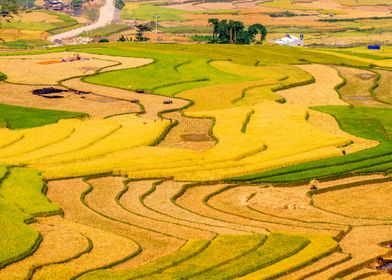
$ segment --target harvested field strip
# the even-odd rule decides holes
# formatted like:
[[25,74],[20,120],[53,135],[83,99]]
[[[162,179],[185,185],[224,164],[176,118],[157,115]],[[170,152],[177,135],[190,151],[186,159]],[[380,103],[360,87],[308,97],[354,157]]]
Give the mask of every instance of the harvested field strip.
[[172,199],[173,203],[180,207],[200,216],[207,217],[213,219],[217,221],[226,222],[241,225],[243,230],[247,230],[251,232],[256,232],[260,231],[262,234],[265,229],[265,224],[259,223],[256,221],[220,212],[208,207],[204,202],[204,198],[211,192],[221,189],[224,186],[217,184],[219,185],[215,185],[197,186],[188,185],[183,186],[182,190],[175,195]]
[[299,222],[295,223],[288,221],[278,223],[272,220],[270,216],[263,219],[256,219],[242,215],[233,214],[210,206],[208,202],[209,197],[215,193],[219,193],[227,189],[222,185],[207,185],[205,186],[190,186],[185,188],[181,196],[175,198],[175,202],[186,209],[195,213],[201,215],[216,219],[218,221],[223,221],[230,222],[242,225],[246,227],[264,228],[270,230],[290,230],[293,226],[297,227],[296,231],[319,232],[326,231],[327,234],[330,230],[338,228],[334,226],[318,224],[313,225]]
[[[392,220],[392,213],[387,201],[388,197],[392,190],[392,177],[390,182],[380,183],[369,185],[356,186],[354,193],[352,188],[340,189],[342,190],[329,191],[315,195],[312,198],[315,206],[326,211],[354,218],[385,220]],[[350,197],[350,201],[347,201],[346,197]]]
[[102,215],[117,221],[154,232],[168,237],[169,238],[178,239],[179,242],[184,241],[193,237],[192,233],[188,231],[186,227],[177,227],[179,226],[171,227],[165,223],[160,223],[156,221],[152,221],[126,211],[116,203],[116,198],[119,193],[123,191],[125,178],[121,177],[103,177],[97,179],[89,180],[88,182],[93,188],[85,198],[86,203],[93,209]]
[[[75,120],[63,120],[56,124],[47,125],[36,128],[26,129],[21,131],[24,136],[21,140],[14,143],[8,146],[0,148],[0,157],[2,158],[2,162],[6,162],[6,157],[8,157],[20,155],[61,141],[71,136],[74,132],[74,128],[73,128]],[[0,137],[4,137],[1,134]]]
[[376,99],[382,102],[389,103],[387,104],[392,105],[392,72],[383,70],[377,70],[377,71],[381,76],[378,82],[378,86],[374,91],[374,95]]
[[[7,83],[0,83],[0,102],[6,104],[17,106],[22,106],[39,108],[45,112],[45,110],[59,110],[71,112],[84,112],[83,115],[87,115],[94,118],[95,117],[103,118],[117,114],[133,112],[136,113],[140,111],[140,107],[138,104],[123,100],[110,97],[97,95],[93,93],[85,94],[78,94],[64,87],[57,87],[55,88],[67,90],[58,95],[51,95],[51,98],[46,98],[37,95],[33,95],[30,91],[43,89],[38,86],[18,85]],[[30,117],[28,122],[23,119],[23,123],[28,123],[35,118]],[[81,90],[77,86],[72,89]],[[84,90],[91,92],[91,89]],[[60,98],[53,98],[53,96],[56,96]]]
[[296,254],[273,264],[267,267],[254,272],[247,275],[238,279],[267,279],[273,277],[277,277],[301,267],[305,265],[310,264],[315,260],[324,256],[332,252],[337,249],[337,244],[332,238],[328,237],[312,235],[304,235],[310,242],[310,244]]
[[334,88],[336,86],[343,82],[342,80],[338,75],[335,69],[324,65],[299,65],[297,67],[311,74],[315,79],[315,84],[306,85],[285,90],[279,91],[279,94],[285,99],[288,104],[293,104],[307,107],[321,105],[346,105],[346,103],[339,99],[339,97]]
[[[258,187],[244,186],[240,186],[228,189],[222,189],[205,197],[205,203],[210,207],[218,211],[249,219],[256,221],[263,222],[265,227],[271,230],[289,230],[294,226],[297,232],[319,232],[323,230],[331,233],[345,230],[346,226],[340,220],[334,221],[334,214],[329,220],[323,212],[316,216],[313,209],[308,206],[310,200],[306,197],[307,187],[303,194],[303,201],[300,205],[298,201],[293,205],[298,205],[298,208],[306,208],[304,217],[296,213],[301,211],[287,211],[288,205],[287,201],[294,196],[283,192],[282,194],[287,196],[286,204],[279,204],[278,198],[275,206],[268,196],[259,198],[258,194],[265,190]],[[261,208],[264,212],[259,210],[254,208]],[[351,222],[350,219],[347,223]],[[264,191],[268,192],[268,189]]]
[[57,263],[44,266],[34,272],[32,279],[58,279],[59,277],[69,279],[83,274],[91,270],[112,266],[118,263],[130,258],[138,252],[139,248],[136,243],[132,242],[131,240],[98,228],[88,226],[83,223],[77,223],[73,222],[68,219],[64,219],[60,217],[54,217],[50,218],[40,218],[40,221],[50,219],[44,223],[51,223],[54,221],[55,224],[72,231],[79,232],[91,240],[92,245],[89,251],[73,259],[71,259],[63,263]]
[[[80,55],[82,60],[75,60],[76,52],[57,52],[55,53],[37,54],[33,56],[29,55],[13,56],[9,56],[0,58],[1,64],[1,68],[7,75],[7,81],[13,83],[43,85],[57,85],[60,81],[77,76],[94,74],[97,72],[112,71],[127,68],[139,67],[151,63],[151,59],[125,57],[120,59],[111,56],[84,54]],[[58,62],[57,63],[45,64],[48,61]],[[67,62],[61,62],[64,58]],[[14,67],[16,63],[19,67]]]
[[309,242],[305,237],[299,236],[293,236],[273,233],[269,235],[266,241],[260,246],[254,250],[250,251],[246,254],[244,254],[240,257],[232,260],[226,263],[194,276],[189,278],[193,279],[231,279],[245,275],[271,265],[281,260],[289,257],[297,253],[307,246]]
[[[286,181],[284,182],[307,180],[313,178],[317,178],[331,176],[342,173],[347,173],[354,170],[389,162],[390,148],[390,138],[391,130],[390,109],[369,108],[357,107],[352,108],[343,106],[329,106],[325,107],[315,107],[319,111],[331,114],[338,119],[342,129],[359,137],[376,140],[383,143],[374,148],[351,154],[342,157],[306,163],[262,173],[250,175],[238,178],[244,180],[271,181]],[[386,171],[379,168],[379,172]]]
[[[309,187],[307,187],[300,190],[287,191],[282,188],[278,189],[267,189],[256,193],[253,198],[249,201],[245,211],[254,215],[268,216],[272,219],[292,220],[293,225],[297,226],[297,230],[299,230],[298,226],[303,223],[308,224],[308,226],[324,228],[341,232],[347,230],[350,224],[368,224],[369,220],[356,220],[329,212],[313,207],[310,199],[307,195]],[[287,195],[289,199],[285,200],[280,199],[280,195]],[[276,197],[276,201],[268,200]],[[369,222],[373,224],[378,222]]]
[[262,235],[220,235],[214,239],[208,247],[197,255],[190,259],[180,263],[177,265],[167,269],[160,273],[154,276],[155,280],[160,277],[164,279],[176,279],[191,278],[203,272],[225,264],[250,253],[257,249],[265,242],[266,236]]
[[385,254],[390,250],[378,245],[382,242],[390,240],[390,231],[392,226],[388,225],[384,226],[380,225],[381,226],[374,226],[354,227],[339,243],[343,253],[349,254],[352,258],[347,261],[329,268],[307,279],[319,279],[342,278],[360,269],[365,266],[367,262],[381,255]]
[[83,113],[76,113],[70,112],[49,110],[45,110],[34,108],[15,106],[3,104],[0,104],[0,118],[6,122],[8,128],[13,129],[21,129],[37,127],[46,125],[58,122],[60,119],[81,118],[87,115]]
[[[123,259],[122,264],[116,263],[117,267],[122,268],[128,268],[135,267],[144,263],[152,260],[170,252],[174,251],[183,244],[183,241],[176,239],[131,225],[120,222],[95,210],[91,205],[95,206],[100,201],[94,202],[89,197],[89,193],[94,190],[81,179],[70,179],[72,180],[53,181],[49,183],[48,197],[64,210],[65,218],[70,220],[112,233],[118,237],[128,239],[133,245],[136,241],[140,246],[141,252],[133,258],[116,258],[116,260]],[[78,204],[74,204],[77,200]]]
[[337,90],[343,100],[348,103],[355,106],[362,106],[377,107],[381,108],[383,107],[387,107],[387,105],[379,102],[373,98],[372,94],[372,90],[374,86],[377,82],[375,73],[368,71],[360,69],[344,67],[334,67],[345,80],[345,84]]
[[80,80],[80,78],[76,78],[61,82],[64,86],[81,90],[90,91],[97,95],[107,97],[118,99],[124,101],[131,101],[134,99],[138,99],[143,108],[141,116],[148,119],[156,120],[159,113],[163,111],[181,108],[189,104],[189,101],[184,100],[176,98],[170,98],[170,100],[174,103],[170,104],[163,104],[163,101],[169,98],[162,96],[150,94],[139,94],[128,89],[123,89],[87,83]]
[[[182,222],[190,223],[194,226],[222,234],[244,234],[250,232],[243,227],[243,226],[236,224],[219,221],[215,220],[215,219],[199,215],[191,212],[174,204],[172,199],[180,193],[182,189],[182,183],[180,183],[169,181],[167,181],[159,185],[158,185],[148,193],[146,193],[142,199],[144,205],[157,212],[175,219]],[[255,229],[259,232],[266,232],[261,229]]]
[[80,278],[81,280],[96,279],[110,279],[127,280],[134,279],[151,275],[155,273],[159,273],[168,268],[172,267],[189,259],[199,254],[204,250],[210,245],[210,241],[204,240],[190,240],[175,252],[162,257],[156,260],[131,270],[98,270],[84,275]]
[[210,132],[212,129],[213,124],[213,120],[209,118],[193,118],[184,116],[181,112],[172,112],[162,115],[167,119],[172,119],[178,121],[178,124],[170,130],[170,131],[162,141],[157,146],[163,147],[182,148],[195,150],[199,151],[203,151],[213,147],[217,142],[211,137]]
[[113,120],[92,120],[78,123],[75,123],[75,132],[71,136],[64,140],[53,144],[16,157],[7,158],[7,162],[17,164],[21,164],[26,163],[61,154],[67,154],[75,151],[84,149],[112,135],[118,130],[121,129],[121,125]]
[[[87,238],[78,232],[71,230],[63,224],[56,224],[56,219],[46,219],[39,223],[32,224],[32,227],[38,230],[43,237],[43,239],[37,251],[32,255],[18,262],[11,264],[0,271],[0,278],[6,280],[10,279],[15,280],[29,279],[38,268],[55,263],[65,262],[78,257],[87,251],[89,247],[89,242]],[[46,222],[50,220],[50,224]]]
[[128,211],[132,213],[140,216],[145,219],[160,223],[166,223],[168,228],[175,227],[182,230],[192,232],[194,237],[192,239],[200,238],[205,239],[212,239],[215,235],[215,233],[206,230],[202,230],[196,226],[195,226],[190,223],[182,223],[176,218],[172,218],[148,208],[143,202],[143,198],[155,188],[151,185],[155,185],[154,181],[130,181],[127,185],[128,188],[126,192],[119,197],[118,196],[118,201],[119,205]]
[[299,270],[282,277],[280,279],[284,280],[299,279],[307,279],[311,276],[316,275],[320,272],[339,264],[349,260],[352,257],[348,254],[339,252],[335,252],[331,254]]

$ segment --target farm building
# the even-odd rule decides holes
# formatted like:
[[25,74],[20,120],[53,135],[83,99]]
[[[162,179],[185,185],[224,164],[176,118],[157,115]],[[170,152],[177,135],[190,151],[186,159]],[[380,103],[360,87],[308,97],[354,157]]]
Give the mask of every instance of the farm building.
[[304,44],[304,35],[302,34],[300,34],[300,38],[290,34],[286,34],[284,37],[279,39],[275,41],[272,42],[279,45],[296,46],[303,46]]

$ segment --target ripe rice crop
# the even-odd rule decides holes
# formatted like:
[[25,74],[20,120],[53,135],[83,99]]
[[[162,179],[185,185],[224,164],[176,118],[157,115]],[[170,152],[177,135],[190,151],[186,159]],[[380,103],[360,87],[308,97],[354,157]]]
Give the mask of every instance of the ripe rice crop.
[[[166,120],[157,122],[144,120],[134,115],[119,115],[105,120],[108,122],[120,125],[120,128],[109,135],[87,147],[78,151],[68,153],[48,158],[38,162],[48,164],[58,163],[70,161],[74,161],[89,158],[98,158],[106,154],[128,149],[138,146],[142,146],[151,145],[161,134],[170,123]],[[89,125],[88,121],[86,125]]]
[[[55,143],[63,140],[71,136],[74,132],[73,124],[74,120],[64,120],[56,124],[47,125],[39,127],[21,130],[24,138],[18,141],[13,144],[0,148],[0,156],[2,157],[1,162],[7,162],[6,157],[9,157],[23,154]],[[43,138],[43,134],[45,137]]]
[[79,123],[75,121],[74,126],[75,131],[67,139],[24,154],[19,156],[7,158],[7,162],[17,164],[26,163],[44,158],[50,157],[61,154],[68,154],[68,153],[86,148],[111,135],[121,128],[120,124],[113,120],[90,120],[88,121],[80,121]]
[[284,259],[263,269],[254,272],[238,279],[267,279],[271,277],[276,277],[294,269],[295,267],[299,267],[307,264],[314,259],[329,253],[337,249],[337,242],[330,237],[308,235],[304,235],[311,243],[302,250],[296,254],[290,257]]

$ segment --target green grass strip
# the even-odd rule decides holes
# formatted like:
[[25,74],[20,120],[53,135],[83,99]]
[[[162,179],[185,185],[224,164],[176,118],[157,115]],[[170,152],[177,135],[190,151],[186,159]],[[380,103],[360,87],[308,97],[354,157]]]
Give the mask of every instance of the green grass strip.
[[42,192],[45,190],[45,185],[38,172],[24,168],[13,168],[8,171],[3,165],[0,169],[1,175],[3,179],[0,188],[0,249],[0,268],[29,256],[37,249],[42,239],[38,231],[26,225],[26,222],[33,222],[33,215],[41,215],[60,212],[59,208],[50,203]]
[[272,279],[289,273],[300,268],[310,264],[334,251],[338,248],[338,244],[331,237],[319,236],[305,236],[312,242],[302,250],[290,257],[286,258],[267,267],[254,272],[238,279]]
[[19,129],[37,127],[58,122],[60,119],[73,118],[78,118],[86,116],[86,113],[67,112],[63,111],[47,110],[26,107],[14,106],[10,105],[0,104],[0,119],[4,120],[7,123],[7,127],[11,129]]
[[32,169],[22,168],[12,168],[9,174],[2,183],[0,190],[0,196],[4,198],[8,202],[12,203],[24,212],[33,216],[38,215],[43,215],[60,213],[60,209],[49,201],[46,197],[44,193],[46,187],[44,182],[38,171]]
[[110,270],[99,270],[88,273],[78,279],[84,280],[103,279],[128,280],[141,277],[146,277],[155,273],[159,273],[168,268],[172,267],[181,263],[193,257],[203,251],[211,242],[207,240],[189,240],[185,245],[175,252],[151,262],[141,266],[135,269],[129,270],[116,271]]
[[248,254],[234,260],[224,265],[215,268],[209,271],[200,274],[195,277],[191,277],[191,279],[231,279],[245,275],[268,266],[281,260],[297,253],[310,243],[307,238],[300,236],[277,234],[270,234],[263,245]]
[[266,236],[262,235],[220,235],[214,239],[209,247],[199,254],[192,258],[173,267],[166,270],[162,273],[147,277],[144,279],[157,279],[161,278],[166,279],[185,279],[191,276],[217,266],[224,264],[244,255],[250,251],[253,251],[255,247],[259,246],[260,242],[264,242]]

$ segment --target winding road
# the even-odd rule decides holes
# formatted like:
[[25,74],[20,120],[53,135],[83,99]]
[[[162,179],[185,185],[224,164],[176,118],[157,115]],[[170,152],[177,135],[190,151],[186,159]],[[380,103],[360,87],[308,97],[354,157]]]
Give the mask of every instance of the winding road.
[[98,28],[103,27],[109,24],[114,20],[115,14],[115,0],[106,0],[105,4],[104,6],[100,8],[100,14],[99,18],[95,23],[75,29],[49,37],[48,40],[52,41],[53,42],[56,40],[63,40],[63,39],[75,37],[82,33],[87,31],[91,31]]

